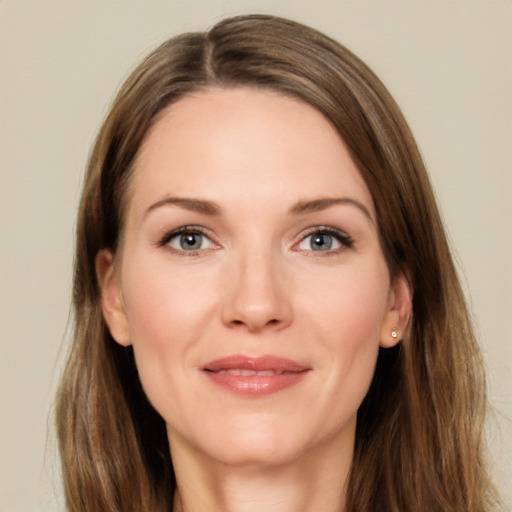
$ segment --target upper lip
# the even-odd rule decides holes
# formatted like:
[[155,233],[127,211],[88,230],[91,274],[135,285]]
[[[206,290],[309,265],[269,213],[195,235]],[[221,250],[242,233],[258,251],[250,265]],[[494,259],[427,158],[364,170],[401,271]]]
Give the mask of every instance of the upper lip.
[[214,372],[225,370],[234,370],[238,369],[242,370],[263,371],[288,372],[298,373],[312,369],[309,367],[292,360],[273,355],[255,356],[257,357],[242,355],[232,355],[226,357],[220,358],[207,363],[201,367],[202,370]]

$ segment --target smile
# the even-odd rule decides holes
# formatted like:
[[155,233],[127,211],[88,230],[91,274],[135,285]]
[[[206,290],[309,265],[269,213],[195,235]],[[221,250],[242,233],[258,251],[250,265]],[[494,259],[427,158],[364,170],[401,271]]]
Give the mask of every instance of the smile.
[[257,371],[253,370],[235,369],[231,369],[229,370],[221,370],[216,373],[221,374],[238,375],[242,376],[265,375],[280,375],[288,373],[294,373],[292,372],[288,372],[281,370],[269,370]]
[[310,372],[311,368],[287,359],[274,356],[251,357],[240,355],[235,355],[213,361],[204,365],[201,369],[211,382],[230,392],[243,396],[258,397],[272,394],[290,387],[298,383]]

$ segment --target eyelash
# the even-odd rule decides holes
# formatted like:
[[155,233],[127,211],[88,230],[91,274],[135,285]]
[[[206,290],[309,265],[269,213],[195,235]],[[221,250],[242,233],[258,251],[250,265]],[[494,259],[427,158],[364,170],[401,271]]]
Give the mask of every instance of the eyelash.
[[[328,257],[338,254],[346,249],[352,248],[354,244],[353,238],[339,229],[328,226],[316,226],[309,229],[293,247],[297,252],[301,249],[295,249],[309,237],[313,235],[325,235],[332,236],[336,241],[340,243],[342,247],[334,249],[330,249],[325,251],[316,251],[310,250],[304,251],[309,253],[314,257]],[[206,230],[199,226],[184,226],[166,233],[158,241],[157,246],[162,247],[180,256],[187,257],[196,256],[206,249],[191,250],[189,251],[174,248],[170,244],[171,240],[177,237],[189,234],[196,235],[200,235],[208,239],[212,245],[216,245],[206,233]]]
[[307,238],[313,235],[328,235],[332,237],[341,244],[341,247],[336,249],[331,249],[324,251],[315,251],[311,250],[307,251],[312,257],[327,257],[334,256],[345,250],[353,247],[355,241],[348,234],[336,228],[329,226],[316,226],[310,229],[306,234],[302,236],[300,241],[293,246],[296,247],[303,243]]
[[199,226],[184,226],[175,230],[165,233],[165,235],[159,239],[157,245],[179,256],[188,257],[199,255],[200,251],[205,250],[205,249],[192,250],[188,251],[177,249],[170,245],[171,240],[177,237],[189,234],[194,235],[200,235],[208,239],[214,245],[216,245],[206,233],[204,229]]

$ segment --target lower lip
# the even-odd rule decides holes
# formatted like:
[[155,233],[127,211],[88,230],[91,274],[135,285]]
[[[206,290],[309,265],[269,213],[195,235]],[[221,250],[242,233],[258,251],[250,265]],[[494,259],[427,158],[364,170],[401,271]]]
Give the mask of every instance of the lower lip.
[[270,375],[237,375],[226,373],[208,371],[204,371],[207,377],[216,384],[233,393],[246,396],[258,397],[273,394],[290,387],[300,382],[306,375],[310,371],[306,371],[285,373]]

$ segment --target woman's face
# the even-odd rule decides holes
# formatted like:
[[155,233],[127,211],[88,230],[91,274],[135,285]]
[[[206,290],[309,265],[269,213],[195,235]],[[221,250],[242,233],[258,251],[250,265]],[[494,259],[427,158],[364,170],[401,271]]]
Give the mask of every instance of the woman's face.
[[123,345],[133,345],[138,370],[146,395],[167,423],[171,446],[191,448],[201,456],[231,464],[282,463],[329,446],[352,450],[357,410],[371,382],[379,345],[393,345],[392,330],[403,328],[409,293],[403,278],[391,280],[379,242],[374,206],[369,192],[340,137],[322,115],[307,104],[271,92],[247,89],[215,89],[185,97],[167,109],[149,132],[139,155],[129,191],[123,241],[113,266],[110,253],[102,252],[96,261],[102,289],[104,313],[114,338]]

